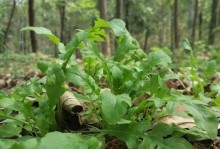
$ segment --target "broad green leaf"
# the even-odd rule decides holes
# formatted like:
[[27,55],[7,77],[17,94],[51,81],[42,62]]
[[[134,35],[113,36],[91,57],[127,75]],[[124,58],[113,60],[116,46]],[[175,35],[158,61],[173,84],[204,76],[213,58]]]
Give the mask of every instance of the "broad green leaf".
[[113,64],[113,65],[110,70],[112,75],[110,76],[112,76],[113,90],[114,93],[119,93],[120,88],[121,90],[121,86],[123,83],[123,77],[124,79],[123,70],[118,66],[116,65],[118,64]]
[[217,137],[218,121],[218,120],[215,114],[207,107],[203,105],[198,105],[200,104],[194,105],[184,104],[184,106],[190,114],[194,117],[196,125],[203,130],[205,130],[210,138],[213,139],[215,139]]
[[157,136],[159,138],[163,137],[167,137],[167,136],[172,134],[173,133],[173,129],[172,126],[169,125],[164,123],[160,123],[155,126],[153,128],[151,132],[151,135]]
[[103,38],[107,38],[107,35],[104,29],[95,29],[91,28],[93,29],[88,30],[89,36],[90,37],[88,37],[90,41],[100,41],[98,42],[103,41],[106,40]]
[[52,34],[52,32],[50,30],[43,27],[24,27],[26,28],[22,28],[21,31],[23,31],[28,30],[33,31],[38,34],[43,35],[45,35],[47,37],[54,43],[58,46],[60,42],[59,39],[59,38]]
[[156,52],[152,52],[148,55],[147,59],[148,57],[147,69],[149,69],[155,66],[156,66],[160,65],[165,66],[169,63],[173,63],[172,62],[169,56],[163,52],[161,51],[154,51]]
[[33,31],[38,34],[49,35],[53,35],[51,31],[49,29],[42,27],[25,27],[20,30],[22,31],[29,30]]
[[177,149],[194,149],[194,148],[191,144],[191,143],[184,139],[180,137],[171,137],[169,138],[164,140],[164,146],[158,147],[158,149],[173,149],[177,147],[179,148]]
[[209,79],[214,76],[214,75],[216,72],[217,65],[215,60],[210,60],[212,61],[208,61],[205,63],[205,67],[203,71],[203,76],[204,74],[206,78],[207,77]]
[[112,73],[113,78],[117,80],[119,80],[123,79],[123,72],[115,63],[112,68],[110,70]]
[[157,92],[159,88],[159,80],[158,82],[159,76],[158,75],[154,75],[150,80],[150,86],[149,86],[151,94],[152,95],[156,93],[157,93]]
[[67,81],[71,82],[78,86],[82,87],[84,90],[85,94],[96,94],[100,89],[98,85],[97,85],[95,81],[91,76],[87,74],[82,70],[80,70],[77,66],[73,66],[69,68],[68,68],[65,73],[67,78]]
[[53,132],[46,134],[41,140],[39,144],[38,149],[47,149],[51,148],[56,149],[71,149],[75,148],[80,149],[99,149],[99,140],[94,137],[84,137],[78,134],[66,133],[56,132]]
[[217,98],[212,101],[216,104],[216,105],[220,107],[220,97],[217,97]]
[[9,139],[0,139],[0,148],[3,149],[11,149],[12,146],[17,143],[15,140]]
[[100,18],[98,18],[95,22],[94,28],[110,28],[111,27],[109,23],[109,22],[106,21]]
[[10,98],[0,98],[0,107],[5,108],[9,108],[13,110],[13,108],[15,104],[15,100]]
[[11,123],[9,123],[7,124],[1,125],[0,128],[0,137],[3,138],[7,138],[19,136],[19,132],[20,133],[22,128],[21,128],[15,124]]
[[125,27],[125,24],[122,20],[118,19],[114,19],[109,22],[112,28],[114,33],[116,36],[120,36],[125,35],[127,31]]
[[177,147],[178,145],[178,149],[193,149],[192,145],[184,139],[178,136],[178,135],[171,137],[169,136],[174,135],[175,131],[176,128],[172,126],[162,123],[160,123],[155,126],[154,126],[152,130],[148,136],[144,137],[144,139],[140,145],[139,146],[140,149],[144,149],[148,146],[150,149],[154,149],[157,146],[158,149],[172,149]]
[[193,141],[198,140],[196,141],[206,140],[210,139],[210,138],[205,131],[198,127],[193,127],[189,129],[183,129],[177,130],[183,132],[183,134],[187,135],[187,137],[189,141]]
[[38,68],[40,69],[42,73],[46,73],[47,70],[49,66],[49,63],[45,61],[39,61],[37,64]]
[[181,45],[182,43],[182,48],[186,50],[192,51],[192,48],[190,44],[188,39],[184,38],[183,40],[182,38]]
[[119,45],[116,50],[114,54],[114,60],[117,61],[121,61],[129,51],[133,50],[138,49],[138,46],[133,44],[130,40],[127,39],[129,38],[123,38],[121,42],[120,41]]
[[63,43],[59,43],[58,46],[59,52],[62,53],[60,54],[65,53],[65,47]]
[[56,105],[58,101],[60,96],[64,93],[65,89],[64,87],[65,75],[63,71],[58,64],[53,64],[48,70],[46,84],[45,86],[47,94],[49,98],[49,103],[51,108],[55,105]]
[[64,69],[65,70],[68,63],[73,54],[80,45],[82,42],[83,41],[87,39],[89,34],[88,33],[88,32],[81,30],[76,34],[76,35],[67,45],[65,49],[66,52],[63,53],[59,56],[61,60],[64,60],[64,63],[62,65],[62,69]]
[[125,142],[129,149],[137,148],[138,144],[138,139],[141,137],[143,137],[145,132],[150,128],[150,124],[149,123],[145,121],[140,121],[142,122],[134,122],[130,124],[124,124],[112,126],[111,125],[110,129],[104,130],[108,134],[117,137]]
[[22,137],[17,140],[23,147],[23,149],[37,149],[38,143],[39,145],[40,138],[34,137],[24,136],[26,137]]
[[106,122],[110,124],[115,124],[121,120],[122,116],[124,116],[127,110],[127,108],[131,103],[131,102],[130,98],[125,98],[122,96],[121,95],[117,96],[108,91],[103,91],[100,96],[102,101],[102,109],[103,117]]

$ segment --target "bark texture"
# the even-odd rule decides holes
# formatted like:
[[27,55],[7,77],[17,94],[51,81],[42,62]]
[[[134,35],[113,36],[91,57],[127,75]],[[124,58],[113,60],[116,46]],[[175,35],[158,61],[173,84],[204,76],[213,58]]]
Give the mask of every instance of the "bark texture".
[[13,3],[10,15],[6,30],[5,29],[5,33],[3,43],[5,45],[7,40],[9,29],[10,29],[11,23],[14,13],[16,6],[16,0],[13,0]]
[[217,22],[217,14],[218,4],[218,0],[212,0],[212,4],[211,15],[211,19],[209,27],[209,37],[208,44],[213,45],[214,43],[215,34],[214,34],[213,30],[216,26]]
[[[34,4],[34,0],[28,0],[28,5],[29,3],[28,7],[29,21],[29,26],[34,26],[35,24],[35,19]],[[37,46],[37,42],[35,34],[33,31],[30,31],[31,44],[32,48],[32,52],[36,53],[38,48]]]

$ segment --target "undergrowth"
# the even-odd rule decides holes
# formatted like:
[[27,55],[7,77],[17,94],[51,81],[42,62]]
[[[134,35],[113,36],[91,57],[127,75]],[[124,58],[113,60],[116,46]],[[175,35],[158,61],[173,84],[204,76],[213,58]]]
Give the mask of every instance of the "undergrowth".
[[[45,76],[39,79],[33,78],[24,86],[14,88],[10,94],[1,91],[0,96],[0,148],[68,148],[105,148],[105,139],[111,135],[125,142],[128,148],[152,149],[156,148],[161,149],[168,149],[172,148],[187,149],[193,148],[190,142],[197,140],[218,139],[217,135],[220,100],[217,83],[211,84],[209,93],[205,91],[204,87],[211,82],[209,81],[216,71],[213,66],[217,65],[215,61],[207,61],[207,64],[199,71],[194,62],[196,61],[189,43],[186,39],[183,42],[183,47],[190,52],[189,57],[191,57],[190,66],[180,73],[172,72],[170,68],[171,58],[161,50],[157,50],[147,54],[142,51],[138,43],[129,33],[126,29],[123,21],[117,19],[107,22],[98,18],[93,27],[84,30],[80,30],[66,46],[54,35],[47,29],[40,27],[28,27],[21,30],[31,30],[48,38],[57,45],[60,53],[58,61],[38,61],[38,67]],[[87,106],[82,113],[78,113],[86,127],[78,130],[62,130],[60,124],[57,119],[62,112],[59,102],[59,98],[66,91],[70,89],[65,84],[72,83],[79,91],[71,90],[71,91],[78,100]],[[108,58],[104,57],[99,47],[99,42],[105,41],[106,36],[105,29],[107,29],[115,35],[117,42],[117,46],[114,54]],[[160,122],[161,118],[169,115],[176,115],[187,118],[192,117],[196,125],[188,129],[182,128],[175,124],[171,125]],[[180,93],[176,88],[169,88],[165,82],[172,79],[180,80],[185,77],[190,82],[192,90],[188,91],[184,94]],[[76,64],[75,50],[79,50],[82,56],[82,64]],[[175,111],[178,106],[183,106],[185,110],[180,112]]]

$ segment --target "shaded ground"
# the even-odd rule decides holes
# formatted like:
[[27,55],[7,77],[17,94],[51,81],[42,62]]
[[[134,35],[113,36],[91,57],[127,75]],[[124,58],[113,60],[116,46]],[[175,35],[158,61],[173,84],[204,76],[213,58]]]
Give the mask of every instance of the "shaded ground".
[[[42,55],[37,55],[33,54],[25,56],[24,55],[10,54],[6,54],[8,53],[1,55],[0,56],[0,60],[1,58],[0,65],[0,90],[3,90],[7,92],[10,92],[13,87],[18,86],[24,85],[26,81],[30,80],[29,79],[34,77],[41,78],[42,76],[38,70],[36,65],[38,60],[48,60],[52,59],[46,56]],[[220,140],[214,140],[216,141],[208,140],[203,140],[205,141],[200,141],[194,142],[192,143],[195,148],[200,149],[220,149]],[[115,137],[107,137],[106,140],[106,148],[109,149],[125,149],[127,148],[125,143]]]

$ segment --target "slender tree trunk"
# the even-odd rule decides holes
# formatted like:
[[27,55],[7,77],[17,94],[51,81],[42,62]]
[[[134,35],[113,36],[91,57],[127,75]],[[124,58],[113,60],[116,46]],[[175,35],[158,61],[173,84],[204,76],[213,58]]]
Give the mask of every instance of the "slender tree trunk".
[[[34,0],[28,0],[29,4],[28,12],[29,16],[29,24],[30,26],[34,26],[35,17],[34,10]],[[30,31],[31,44],[32,48],[32,52],[36,53],[37,51],[37,42],[35,34],[33,31]]]
[[148,42],[150,32],[148,28],[145,33],[145,37],[143,49],[146,53],[147,52]]
[[130,4],[130,0],[125,0],[124,2],[125,16],[125,21],[127,30],[129,30],[129,18],[128,20],[129,16],[129,10]]
[[5,29],[5,33],[3,43],[5,45],[7,40],[8,34],[10,27],[11,23],[14,13],[16,6],[16,0],[13,0],[13,3],[10,15],[6,30]]
[[198,0],[195,0],[194,9],[194,15],[192,29],[191,37],[192,39],[192,47],[194,48],[195,35],[196,29],[197,20],[198,12]]
[[123,19],[123,0],[116,0],[116,18]]
[[198,37],[199,35],[199,40],[202,40],[202,29],[203,19],[202,12],[199,12],[199,28],[198,26],[199,30],[199,31],[198,35],[199,33]]
[[66,6],[65,1],[61,1],[58,7],[59,8],[60,20],[61,27],[60,30],[60,38],[61,42],[64,42],[64,38],[65,24],[65,6],[66,8],[65,4]]
[[173,12],[173,7],[171,4],[171,10],[170,17],[171,15],[170,20],[170,44],[172,51],[174,48],[174,26],[173,21],[174,23],[173,19],[174,21]]
[[102,19],[107,20],[107,1],[105,0],[99,0],[99,4],[100,16]]
[[[105,0],[99,0],[99,4],[100,16],[102,19],[107,20],[107,1]],[[105,56],[109,56],[111,55],[110,44],[109,38],[108,38],[102,43],[103,53]],[[107,31],[106,33],[108,34]]]
[[212,4],[211,15],[211,19],[209,27],[209,37],[208,44],[213,45],[214,43],[215,33],[213,33],[213,29],[216,27],[217,21],[217,14],[218,0],[212,0]]
[[177,49],[179,48],[179,39],[178,24],[178,0],[175,0],[174,3],[174,12],[173,13],[174,17],[173,21],[174,29],[174,48]]

